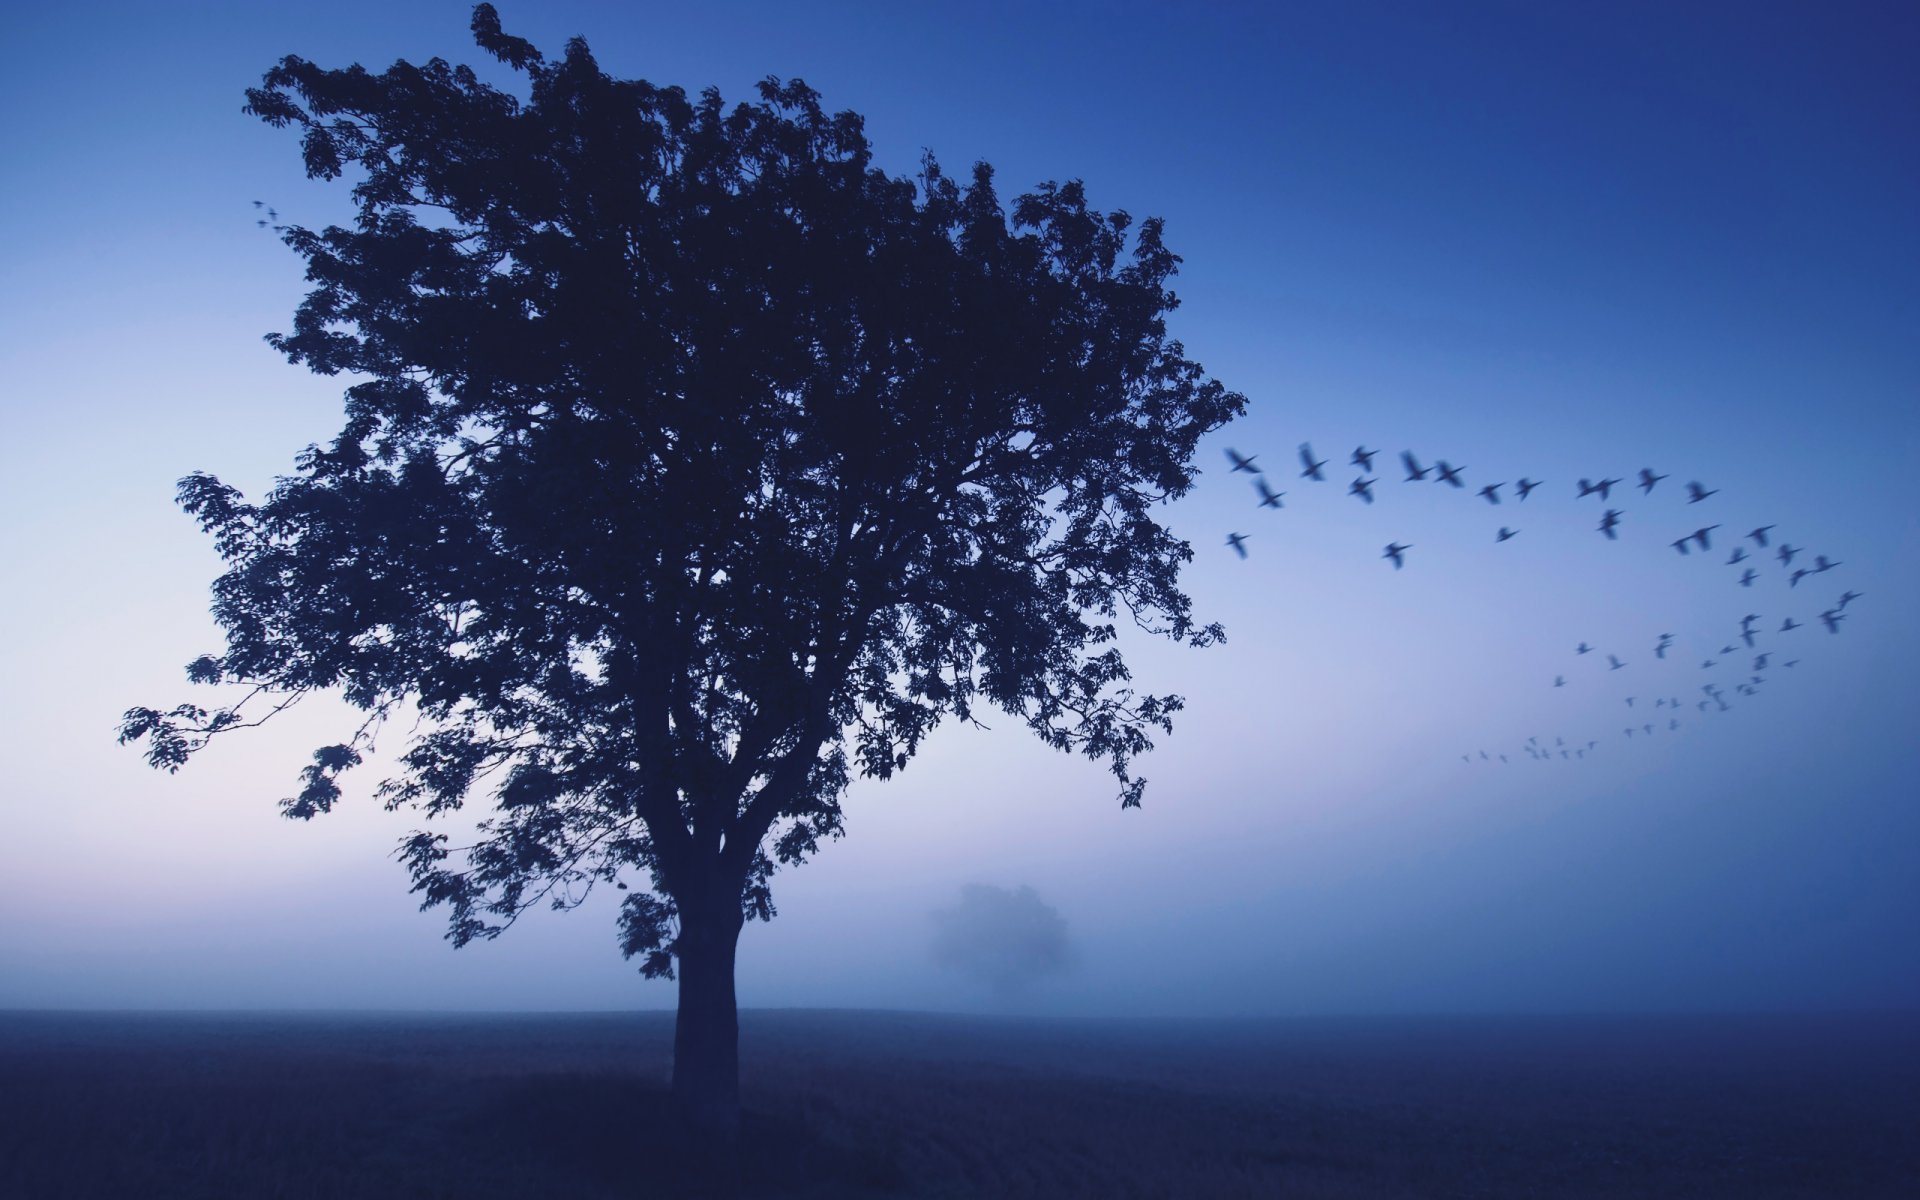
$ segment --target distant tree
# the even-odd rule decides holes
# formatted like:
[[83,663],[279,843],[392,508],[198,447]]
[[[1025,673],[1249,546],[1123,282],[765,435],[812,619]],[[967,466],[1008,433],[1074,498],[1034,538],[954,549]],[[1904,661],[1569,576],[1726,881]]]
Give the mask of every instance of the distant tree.
[[1010,889],[983,884],[965,884],[956,907],[934,911],[935,931],[932,946],[935,962],[984,982],[1002,995],[1010,995],[1048,975],[1062,971],[1071,961],[1071,948],[1066,920],[1029,885]]
[[405,713],[421,720],[378,797],[437,819],[478,797],[492,804],[470,845],[424,829],[403,839],[400,855],[425,906],[446,905],[454,944],[495,936],[535,903],[574,907],[597,882],[625,888],[620,943],[648,977],[679,977],[672,1092],[694,1130],[730,1145],[738,1114],[735,948],[744,919],[773,916],[768,876],[842,833],[841,799],[853,774],[889,778],[945,717],[971,722],[984,702],[1019,718],[1049,745],[1106,762],[1128,807],[1142,796],[1132,765],[1181,700],[1131,690],[1115,620],[1202,647],[1222,633],[1193,619],[1177,573],[1192,553],[1153,513],[1193,483],[1195,442],[1242,411],[1245,399],[1206,377],[1164,328],[1176,263],[1157,222],[1089,209],[1080,183],[1043,184],[1004,211],[984,164],[961,186],[927,157],[916,181],[876,169],[857,114],[828,114],[806,84],[768,79],[751,105],[604,75],[581,39],[551,62],[480,4],[471,23],[477,44],[528,78],[524,101],[438,59],[375,73],[284,58],[247,97],[249,113],[300,132],[309,177],[353,176],[354,225],[285,230],[313,286],[275,348],[319,374],[347,374],[344,427],[256,503],[207,473],[187,476],[178,494],[225,560],[212,605],[227,646],[188,665],[191,682],[234,685],[220,705],[128,710],[119,736],[173,771],[218,734],[256,723],[304,694],[339,689],[366,721],[314,754],[284,812],[302,820],[330,810],[385,720]]

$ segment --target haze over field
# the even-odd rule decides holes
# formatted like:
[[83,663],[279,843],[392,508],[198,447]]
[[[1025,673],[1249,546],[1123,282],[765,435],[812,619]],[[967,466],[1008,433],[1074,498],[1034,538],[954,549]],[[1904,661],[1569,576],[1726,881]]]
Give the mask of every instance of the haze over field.
[[[1011,719],[939,731],[899,780],[854,785],[845,840],[773,882],[779,918],[746,933],[739,960],[741,1004],[1144,1015],[1911,1007],[1920,1004],[1920,836],[1914,468],[1920,465],[1920,85],[1910,69],[1920,36],[1895,5],[1755,13],[1747,6],[1617,6],[1581,13],[1493,3],[1439,13],[1415,4],[1215,7],[1177,18],[1148,5],[898,10],[880,5],[651,7],[503,4],[508,28],[550,48],[583,33],[606,70],[746,99],[764,75],[803,76],[833,107],[860,111],[889,171],[910,172],[925,147],[956,173],[985,158],[1008,197],[1043,179],[1084,178],[1094,205],[1166,218],[1187,352],[1253,405],[1201,451],[1206,478],[1170,518],[1197,553],[1186,577],[1198,614],[1227,625],[1222,648],[1130,647],[1142,686],[1187,696],[1175,730],[1145,762],[1145,808],[1121,813],[1102,769],[1046,750]],[[180,666],[219,643],[205,608],[216,556],[171,500],[177,477],[204,468],[258,496],[302,447],[336,432],[342,383],[292,369],[259,337],[286,327],[303,290],[297,258],[255,222],[254,198],[305,226],[347,219],[344,190],[304,179],[294,138],[240,113],[243,89],[289,52],[328,66],[444,56],[506,82],[471,44],[465,1],[401,6],[69,5],[0,17],[25,59],[0,79],[9,122],[0,352],[4,405],[0,720],[13,744],[0,802],[0,1007],[566,1009],[672,1007],[672,985],[644,982],[616,952],[612,895],[453,953],[386,855],[418,818],[378,810],[372,765],[351,776],[341,810],[305,825],[277,814],[309,752],[354,720],[343,707],[310,703],[163,776],[111,741],[123,708],[193,699]],[[1068,967],[1011,994],[939,968],[933,919],[971,883],[1033,887],[1067,922]],[[1699,712],[1700,670],[1755,612],[1771,649],[1799,661],[1724,711]],[[1843,565],[1797,584],[1771,559],[1750,589],[1724,560],[1741,533],[1759,525]],[[1399,452],[1465,465],[1465,490],[1403,480]],[[1383,449],[1373,505],[1346,494],[1354,445]],[[1679,696],[1681,727],[1625,738],[1641,704]],[[1226,448],[1256,455],[1286,507],[1265,510]],[[1530,500],[1488,505],[1474,490],[1527,476],[1547,482]],[[1673,538],[1718,521],[1713,553],[1677,555]],[[1583,759],[1535,760],[1528,743],[1599,744]],[[1579,477],[1627,479],[1608,504],[1574,495]],[[1299,478],[1300,442],[1332,461],[1327,484]],[[1860,593],[1838,634],[1818,623],[1844,589]],[[1583,640],[1626,661],[1618,674],[1573,651]],[[1625,512],[1618,542],[1594,528],[1609,504]],[[1670,477],[1644,496],[1631,482],[1643,466]],[[1387,543],[1411,544],[1403,571],[1380,559]],[[1689,479],[1718,493],[1688,505]]]

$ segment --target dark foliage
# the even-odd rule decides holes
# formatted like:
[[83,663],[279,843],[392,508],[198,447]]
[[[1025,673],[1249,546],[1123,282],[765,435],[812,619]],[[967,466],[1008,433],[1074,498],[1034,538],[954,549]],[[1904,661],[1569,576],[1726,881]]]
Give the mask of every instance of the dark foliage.
[[690,906],[769,918],[768,874],[842,832],[840,799],[853,776],[890,777],[940,721],[999,708],[1053,745],[1107,763],[1132,806],[1144,785],[1132,766],[1181,701],[1134,690],[1115,637],[1120,619],[1199,647],[1222,635],[1194,619],[1177,578],[1191,550],[1154,519],[1155,506],[1189,489],[1196,441],[1245,407],[1166,335],[1176,259],[1156,222],[1091,209],[1079,183],[1042,185],[1004,209],[984,164],[959,184],[928,157],[914,181],[876,169],[857,114],[827,112],[804,82],[769,79],[750,105],[604,74],[580,39],[550,61],[478,7],[476,41],[527,78],[524,100],[443,61],[334,71],[288,56],[248,93],[250,113],[300,132],[309,175],[352,179],[354,225],[284,231],[313,285],[288,332],[268,339],[295,364],[349,377],[343,429],[256,503],[207,473],[183,479],[179,495],[226,560],[212,604],[228,645],[188,668],[192,681],[244,689],[237,703],[128,711],[121,734],[171,771],[209,741],[315,691],[339,689],[367,721],[315,755],[284,811],[303,820],[328,811],[386,720],[413,711],[424,719],[379,796],[437,817],[481,795],[494,805],[471,846],[423,829],[400,848],[424,904],[447,904],[455,943],[494,936],[531,904],[574,905],[596,882],[643,883],[625,904],[621,940],[649,975],[669,974]]

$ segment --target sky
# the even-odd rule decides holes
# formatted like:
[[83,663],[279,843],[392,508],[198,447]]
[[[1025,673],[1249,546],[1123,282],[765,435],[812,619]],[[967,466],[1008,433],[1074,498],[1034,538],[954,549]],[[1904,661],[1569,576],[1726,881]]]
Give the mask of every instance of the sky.
[[[504,26],[551,52],[584,34],[606,71],[746,98],[763,76],[804,77],[832,107],[862,112],[882,165],[907,174],[927,148],[952,170],[989,160],[1007,197],[1045,179],[1083,178],[1093,203],[1163,218],[1183,265],[1173,327],[1192,357],[1250,401],[1248,415],[1202,444],[1200,484],[1165,515],[1197,552],[1185,578],[1199,614],[1227,625],[1224,647],[1135,646],[1140,684],[1188,698],[1175,732],[1145,761],[1146,805],[1123,813],[1101,768],[1042,748],[1011,718],[938,734],[900,778],[853,786],[846,838],[774,881],[779,918],[746,930],[738,962],[741,1004],[1142,1015],[1878,1008],[1920,1005],[1920,708],[1913,695],[1920,403],[1920,25],[1893,5],[1458,4],[640,5],[506,2]],[[242,115],[243,90],[288,52],[331,66],[444,56],[502,74],[470,43],[466,4],[77,4],[8,7],[0,31],[21,52],[0,79],[0,234],[1,588],[0,1007],[559,1009],[670,1008],[672,984],[646,981],[616,953],[611,896],[454,952],[440,912],[418,913],[391,848],[417,818],[380,811],[364,769],[338,812],[306,824],[277,815],[307,754],[351,721],[344,707],[315,701],[164,776],[112,739],[122,709],[194,699],[181,667],[220,644],[206,606],[218,559],[171,498],[179,476],[205,469],[255,495],[339,424],[340,384],[289,366],[262,342],[302,297],[301,263],[253,219],[256,198],[303,225],[342,218],[345,189],[304,179],[294,136]],[[932,918],[970,883],[1031,887],[1067,921],[1072,966],[1011,997],[935,967]],[[1744,531],[1762,526],[1841,565],[1796,585],[1773,559],[1725,564]],[[1772,660],[1755,696],[1736,694],[1752,654],[1721,655],[1750,611]],[[1464,466],[1465,489],[1403,479],[1399,451]],[[1258,509],[1250,477],[1229,471],[1226,448],[1255,456],[1286,507]],[[1345,492],[1357,445],[1382,450],[1372,506]],[[1578,477],[1626,479],[1609,504],[1574,494]],[[1299,478],[1299,444],[1330,460],[1325,484]],[[1681,556],[1669,542],[1710,523],[1714,549]],[[1858,592],[1837,635],[1818,624],[1843,590]],[[1524,748],[1564,743],[1589,755],[1541,762]],[[1718,679],[1729,709],[1697,710],[1706,681]],[[1607,506],[1624,513],[1616,542],[1595,528]],[[1630,485],[1643,466],[1669,477],[1646,495]],[[1546,482],[1522,505],[1510,488],[1522,475]],[[1387,542],[1411,544],[1403,570],[1381,559]],[[1497,509],[1474,492],[1506,482]]]

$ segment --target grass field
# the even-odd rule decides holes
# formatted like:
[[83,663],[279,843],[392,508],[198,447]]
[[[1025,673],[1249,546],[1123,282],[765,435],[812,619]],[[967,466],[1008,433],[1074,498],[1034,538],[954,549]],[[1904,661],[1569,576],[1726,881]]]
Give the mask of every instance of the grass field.
[[[1309,1200],[1434,1197],[1723,1197],[1744,1200],[1920,1197],[1920,1014],[1738,1017],[1395,1018],[1220,1021],[1043,1021],[855,1011],[752,1011],[742,1016],[749,1197],[1297,1197]],[[671,1015],[0,1014],[0,1197],[573,1198],[674,1196],[672,1128],[662,1116],[671,1037]]]

